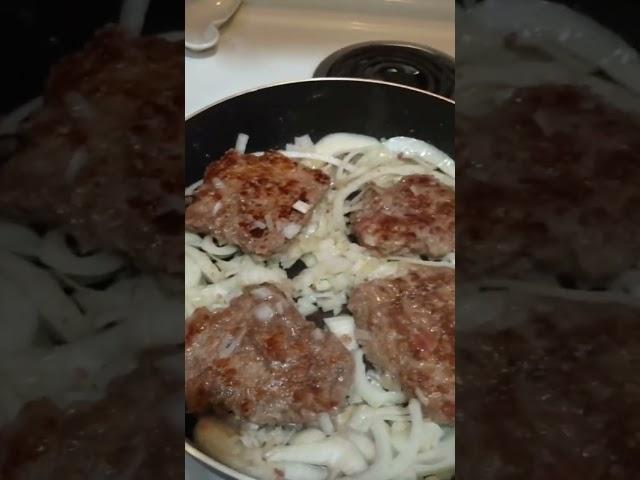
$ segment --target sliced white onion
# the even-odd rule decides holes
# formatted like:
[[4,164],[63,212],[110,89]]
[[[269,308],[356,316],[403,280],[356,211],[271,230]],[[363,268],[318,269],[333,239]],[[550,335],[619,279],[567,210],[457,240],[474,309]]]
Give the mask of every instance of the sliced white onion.
[[40,314],[53,329],[67,341],[73,341],[89,333],[92,329],[92,325],[85,320],[78,307],[64,291],[60,284],[55,280],[51,274],[27,261],[11,254],[0,252],[0,273],[13,282],[24,292],[29,296]]
[[354,388],[356,393],[370,405],[374,407],[379,407],[385,405],[395,405],[404,403],[407,400],[403,393],[399,392],[387,391],[378,386],[373,385],[367,377],[366,370],[363,358],[364,354],[361,349],[357,349],[352,352],[355,364]]
[[190,186],[185,189],[185,196],[192,196],[201,185],[203,184],[203,180],[199,180]]
[[404,473],[405,470],[415,463],[420,445],[420,441],[422,437],[422,427],[423,423],[420,404],[417,400],[413,399],[409,403],[408,407],[411,418],[411,430],[408,441],[400,453],[393,459],[389,458],[391,443],[386,427],[379,424],[374,424],[374,436],[376,436],[376,448],[384,451],[385,461],[383,462],[378,459],[370,469],[358,476],[352,480],[394,480]]
[[622,38],[590,18],[566,6],[546,1],[510,0],[486,0],[470,11],[481,24],[488,28],[506,35],[513,32],[517,33],[531,44],[550,45],[559,45],[576,56],[585,59],[603,69],[613,78],[633,91],[639,92],[637,79],[640,74],[640,58],[637,52],[625,42]]
[[34,339],[38,325],[38,312],[36,307],[28,295],[19,288],[16,284],[1,276],[0,278],[0,352],[11,352],[21,350],[31,346]]
[[298,462],[324,466],[328,467],[348,475],[354,475],[367,469],[367,463],[357,447],[347,440],[337,436],[335,436],[319,442],[311,444],[280,446],[266,452],[265,457],[269,462]]
[[326,434],[322,431],[318,429],[310,428],[294,434],[291,438],[289,443],[292,445],[300,445],[316,443],[321,441],[326,438]]
[[354,430],[350,430],[345,433],[346,438],[350,440],[357,447],[364,457],[368,462],[373,462],[376,456],[376,450],[374,442],[370,439],[368,435],[362,433]]
[[380,144],[379,140],[373,137],[363,135],[346,133],[337,133],[333,134],[330,134],[320,139],[315,145],[315,151],[320,154],[334,156],[347,152],[373,146]]
[[287,480],[325,480],[329,478],[329,472],[327,468],[314,465],[310,465],[305,463],[291,462],[277,462],[272,464],[274,467],[284,473],[284,478]]
[[202,278],[202,272],[195,261],[191,258],[185,254],[185,285],[185,289],[194,287],[199,284]]
[[125,323],[129,332],[129,342],[135,345],[137,349],[167,345],[178,345],[184,340],[184,324],[175,321],[184,309],[184,300],[181,296],[167,295],[160,287],[156,279],[149,277],[142,277],[137,283],[132,297],[130,314],[128,319]]
[[195,247],[199,247],[202,242],[203,238],[198,235],[190,232],[185,232],[185,244],[191,246]]
[[123,326],[118,326],[94,335],[89,336],[71,344],[53,347],[35,348],[14,353],[0,358],[0,376],[4,382],[8,379],[15,393],[24,401],[45,397],[49,397],[59,405],[64,406],[70,401],[85,400],[95,400],[102,397],[105,387],[113,378],[126,374],[136,364],[134,356],[137,350],[130,348],[130,344],[127,340],[128,332]]
[[418,160],[440,170],[449,176],[455,179],[455,163],[448,155],[432,145],[421,140],[407,137],[394,137],[382,143],[386,148],[395,153]]
[[125,259],[121,256],[103,251],[100,251],[92,255],[82,256],[75,254],[67,244],[64,233],[60,230],[49,230],[43,239],[39,255],[39,259],[46,265],[54,269],[58,272],[70,275],[97,277],[113,273],[123,267],[126,263]]
[[372,431],[375,443],[376,453],[376,459],[372,466],[362,474],[351,480],[379,480],[382,478],[387,465],[391,463],[392,459],[392,449],[388,431],[388,427],[383,420],[377,420],[372,427]]
[[124,320],[128,317],[134,293],[137,283],[137,279],[125,279],[113,284],[104,289],[93,289],[79,286],[72,296],[85,313],[85,320],[93,325],[93,329],[97,330],[111,323]]
[[37,234],[27,227],[10,222],[0,221],[0,250],[2,250],[29,256],[36,256],[40,250],[42,241]]
[[194,263],[204,276],[206,276],[211,282],[215,282],[221,280],[223,276],[219,269],[209,256],[205,253],[191,246],[185,246],[185,258],[189,258]]

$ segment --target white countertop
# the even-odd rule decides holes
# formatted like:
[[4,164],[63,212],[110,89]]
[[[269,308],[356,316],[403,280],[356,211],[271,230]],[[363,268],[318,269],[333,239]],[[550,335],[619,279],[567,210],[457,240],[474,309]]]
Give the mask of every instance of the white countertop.
[[396,40],[423,44],[453,55],[455,46],[454,17],[454,2],[450,0],[344,0],[340,1],[298,0],[246,0],[235,17],[222,29],[220,42],[215,50],[202,53],[185,52],[185,112],[187,116],[203,107],[234,94],[271,83],[310,78],[318,64],[331,53],[350,44],[376,40]]

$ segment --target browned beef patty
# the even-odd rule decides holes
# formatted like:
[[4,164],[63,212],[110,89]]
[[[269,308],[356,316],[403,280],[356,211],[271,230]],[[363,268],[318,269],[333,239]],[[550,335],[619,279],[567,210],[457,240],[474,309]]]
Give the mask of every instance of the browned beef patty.
[[[195,193],[195,200],[186,210],[186,223],[189,230],[204,234],[210,234],[220,242],[238,245],[244,252],[267,256],[281,251],[309,220],[313,209],[329,188],[330,178],[321,171],[308,168],[276,152],[268,152],[262,156],[242,155],[232,150],[206,168],[203,185]],[[293,208],[297,201],[305,202],[310,207],[306,214]]]
[[363,347],[367,358],[378,368],[390,374],[398,380],[406,394],[420,398],[425,405],[427,414],[435,421],[449,423],[454,422],[455,408],[455,345],[454,270],[443,267],[416,267],[403,276],[371,281],[357,286],[351,294],[348,305],[355,318],[357,326],[370,334],[363,341]]
[[232,301],[228,308],[211,312],[203,308],[197,310],[187,321],[186,341],[186,396],[187,410],[192,413],[232,413],[236,416],[258,424],[312,424],[317,420],[318,414],[335,412],[342,404],[352,384],[354,366],[350,354],[333,334],[317,328],[312,322],[305,320],[297,310],[294,303],[272,284],[246,287],[243,294]]
[[[457,455],[465,460],[460,463],[459,476],[484,480],[523,478],[534,480],[561,480],[571,478],[589,480],[608,480],[633,478],[640,467],[638,452],[638,433],[640,426],[637,406],[640,401],[640,310],[622,305],[571,301],[551,298],[512,294],[507,296],[504,304],[486,312],[501,312],[488,324],[470,331],[458,331],[457,344]],[[463,297],[457,307],[463,308]]]
[[5,425],[0,425],[0,478],[8,480],[57,479],[80,480],[100,478],[105,479],[133,478],[143,480],[157,479],[180,480],[184,478],[183,430],[176,420],[180,418],[183,377],[171,373],[159,362],[166,356],[144,355],[136,370],[111,382],[104,398],[94,403],[83,402],[64,407],[57,406],[50,399],[39,399],[26,404],[15,419]]
[[52,71],[44,94],[44,106],[33,115],[20,130],[21,148],[0,170],[0,212],[29,221],[70,228],[86,247],[100,247],[124,252],[144,267],[175,273],[183,271],[184,159],[184,105],[183,46],[157,38],[133,38],[112,27],[98,33],[82,52],[65,57]]
[[540,270],[554,274],[571,276],[583,284],[601,283],[636,264],[640,258],[640,163],[640,119],[610,106],[585,89],[568,86],[541,86],[518,90],[500,108],[484,116],[467,118],[457,122],[456,149],[458,188],[457,230],[459,241],[459,267],[464,274],[521,275]]
[[384,188],[369,184],[365,189],[362,200],[363,208],[352,215],[352,227],[358,243],[382,255],[417,254],[432,258],[440,258],[454,250],[455,203],[454,190],[428,175],[412,175],[404,178],[394,185]]

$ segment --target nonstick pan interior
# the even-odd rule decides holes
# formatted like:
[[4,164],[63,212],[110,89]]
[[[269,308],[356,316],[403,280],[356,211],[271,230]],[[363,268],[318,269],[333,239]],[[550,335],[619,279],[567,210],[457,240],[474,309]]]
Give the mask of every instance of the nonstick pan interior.
[[358,133],[379,138],[402,136],[414,137],[428,142],[452,156],[454,148],[454,102],[415,89],[382,82],[348,79],[315,79],[267,87],[229,98],[192,116],[186,123],[186,183],[192,183],[200,179],[206,166],[234,146],[239,132],[250,135],[247,151],[260,151],[283,147],[297,136],[309,134],[314,141],[329,133],[338,132]]
[[[249,134],[248,152],[279,148],[283,148],[297,136],[308,134],[315,141],[328,133],[343,132],[356,133],[382,138],[408,136],[427,141],[453,157],[454,149],[454,123],[455,109],[452,101],[414,89],[377,81],[332,78],[302,81],[266,87],[232,97],[204,109],[186,121],[186,179],[188,185],[200,180],[207,165],[218,158],[227,150],[234,147],[239,133]],[[190,440],[196,418],[186,415],[186,435]],[[216,470],[217,463],[196,452],[197,458]],[[223,478],[232,478],[217,470]]]

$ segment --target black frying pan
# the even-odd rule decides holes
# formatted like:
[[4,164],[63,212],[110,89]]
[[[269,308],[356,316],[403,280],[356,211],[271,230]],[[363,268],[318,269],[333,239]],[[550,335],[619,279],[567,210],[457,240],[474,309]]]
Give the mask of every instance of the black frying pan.
[[[248,152],[285,147],[294,137],[309,134],[314,142],[329,133],[344,132],[364,134],[378,138],[400,136],[409,136],[426,141],[452,156],[454,151],[454,125],[455,107],[453,101],[412,88],[376,81],[331,78],[333,79],[316,79],[282,84],[258,89],[229,98],[209,107],[190,117],[186,123],[186,182],[191,184],[201,179],[206,166],[234,146],[239,133],[249,134]],[[248,477],[228,476],[220,470],[225,468],[198,451],[188,442],[187,451],[217,473],[220,478],[227,479]],[[187,438],[191,436],[195,419],[187,415]]]
[[376,81],[331,78],[310,80],[276,85],[238,95],[211,106],[190,117],[186,124],[186,181],[190,184],[200,179],[207,165],[235,145],[238,132],[250,135],[248,151],[262,151],[275,148],[282,148],[296,136],[309,134],[314,141],[331,132],[351,132],[377,137],[410,136],[424,140],[453,156],[454,144],[454,102],[416,89]]

